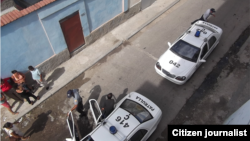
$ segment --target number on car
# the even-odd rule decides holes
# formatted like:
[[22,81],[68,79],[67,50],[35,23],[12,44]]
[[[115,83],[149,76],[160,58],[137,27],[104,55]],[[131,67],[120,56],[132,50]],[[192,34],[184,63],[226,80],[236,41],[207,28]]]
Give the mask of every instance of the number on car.
[[179,68],[180,66],[181,65],[177,63],[172,60],[170,60],[169,63],[174,65],[175,67]]

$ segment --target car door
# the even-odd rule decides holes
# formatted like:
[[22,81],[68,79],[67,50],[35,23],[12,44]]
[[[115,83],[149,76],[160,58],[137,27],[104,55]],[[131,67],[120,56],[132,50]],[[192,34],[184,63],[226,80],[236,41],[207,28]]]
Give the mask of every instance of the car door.
[[99,106],[98,102],[94,99],[90,99],[89,102],[92,115],[96,126],[100,123],[100,118],[101,120],[102,113]]
[[70,110],[69,115],[67,118],[67,122],[71,137],[72,138],[66,138],[66,141],[79,141],[79,139],[74,123],[74,119],[71,111]]
[[205,60],[208,54],[208,46],[206,42],[202,48],[201,47],[201,52],[198,59],[196,67],[196,69],[203,63],[199,61],[201,60]]
[[217,40],[216,36],[213,35],[213,37],[212,35],[210,39],[209,37],[208,44],[209,51],[208,55],[212,52],[217,45],[218,44],[218,40]]
[[148,130],[144,129],[138,129],[140,130],[136,131],[137,132],[133,135],[132,136],[128,141],[145,141],[147,138],[146,134],[148,133]]

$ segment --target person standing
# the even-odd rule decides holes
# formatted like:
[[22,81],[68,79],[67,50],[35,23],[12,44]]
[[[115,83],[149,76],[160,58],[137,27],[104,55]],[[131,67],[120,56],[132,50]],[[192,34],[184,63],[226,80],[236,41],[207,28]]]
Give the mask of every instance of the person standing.
[[9,112],[11,112],[13,115],[18,114],[20,113],[16,112],[13,112],[11,108],[12,108],[8,102],[7,101],[3,93],[1,91],[1,102],[0,100],[1,105],[7,108]]
[[215,14],[214,13],[216,12],[214,8],[213,8],[206,10],[206,11],[201,17],[201,18],[196,20],[191,23],[192,24],[199,20],[205,21],[209,21],[207,20],[210,15],[214,16],[215,18]]
[[38,69],[33,67],[34,66],[29,66],[28,68],[32,75],[32,78],[37,81],[37,82],[40,86],[41,87],[46,87],[46,90],[50,89],[49,88],[49,87],[46,80],[42,77],[42,75]]
[[[72,89],[68,90],[67,95],[68,99],[69,98],[73,97],[74,99],[74,106],[71,110],[71,112],[76,109],[78,113],[79,112],[80,113],[80,117],[82,117],[86,115],[86,114],[83,110],[82,98],[81,98],[79,94],[79,90],[77,89],[73,89],[71,90]],[[69,117],[69,112],[68,115]]]
[[17,124],[19,124],[19,122],[16,122],[12,123],[8,122],[4,124],[3,128],[8,135],[6,138],[10,137],[8,138],[12,141],[12,140],[15,141],[20,141],[22,138],[22,140],[26,140],[30,138],[30,136],[26,137],[24,137],[22,132],[20,130],[16,125]]
[[114,99],[112,99],[113,94],[111,93],[110,92],[107,96],[107,98],[104,102],[102,108],[101,108],[103,116],[101,117],[105,118],[114,110],[114,106],[115,102]]
[[1,79],[1,86],[0,86],[3,93],[7,96],[15,100],[23,102],[23,98],[22,98],[18,95],[17,94],[10,83],[11,79],[12,78],[4,78],[6,79]]
[[32,88],[25,83],[25,75],[23,73],[16,71],[18,70],[13,70],[12,73],[13,75],[11,77],[14,82],[18,85],[22,85],[22,88],[23,86],[26,90],[27,89],[32,93],[33,93]]
[[20,93],[20,96],[26,99],[29,104],[33,105],[34,103],[34,101],[30,101],[29,97],[33,97],[35,100],[39,100],[41,98],[38,96],[36,96],[31,93],[30,92],[29,90],[25,90],[20,84],[16,89],[16,91],[19,95]]

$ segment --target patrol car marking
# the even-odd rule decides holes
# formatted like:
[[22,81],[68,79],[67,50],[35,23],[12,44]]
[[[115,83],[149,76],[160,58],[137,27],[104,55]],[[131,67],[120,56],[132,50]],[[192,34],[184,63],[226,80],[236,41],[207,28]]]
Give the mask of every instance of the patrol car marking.
[[[123,118],[125,119],[121,121],[120,124],[123,124],[125,125],[123,126],[124,128],[129,127],[129,124],[127,123],[124,124],[124,122],[124,121],[129,119],[130,114],[128,115],[127,115]],[[122,119],[121,116],[117,116],[116,121],[118,122]]]
[[172,61],[174,60],[170,60],[169,63],[174,65],[175,67],[179,68],[180,64],[179,64],[175,62]]
[[202,30],[198,29],[198,31],[205,33],[203,34],[207,34],[207,33],[204,28]]
[[154,108],[147,103],[145,102],[147,101],[145,101],[141,98],[137,96],[136,95],[136,99],[138,99],[138,101],[139,101],[143,104],[149,109],[152,111],[154,111]]

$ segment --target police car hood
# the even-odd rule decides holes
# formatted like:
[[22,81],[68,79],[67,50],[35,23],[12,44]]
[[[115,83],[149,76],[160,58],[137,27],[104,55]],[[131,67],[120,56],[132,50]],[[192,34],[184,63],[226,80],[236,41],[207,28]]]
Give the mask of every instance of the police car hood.
[[[167,71],[172,74],[173,74],[177,76],[186,76],[186,74],[192,70],[196,65],[195,63],[182,58],[172,52],[173,51],[167,50],[160,58],[158,61],[163,69]],[[176,64],[173,64],[174,63]]]
[[[106,119],[106,124],[102,125],[101,124],[98,128],[91,136],[92,137],[94,141],[103,141],[104,139],[110,141],[116,141],[121,140],[127,137],[140,123],[135,117],[125,110],[121,108],[117,108],[115,112],[113,112],[111,116],[108,117],[108,119]],[[112,126],[113,126],[117,129],[117,133],[115,134],[114,135],[109,132],[109,128]]]

